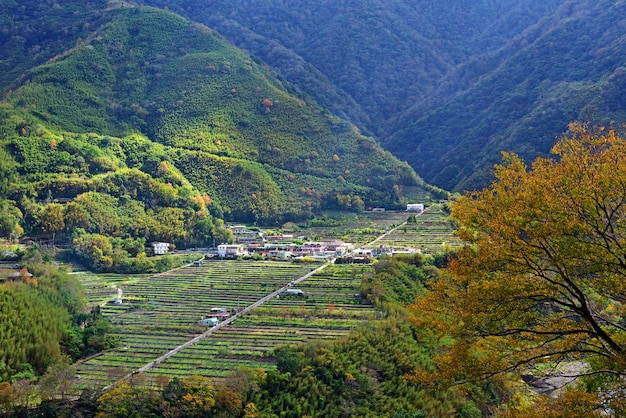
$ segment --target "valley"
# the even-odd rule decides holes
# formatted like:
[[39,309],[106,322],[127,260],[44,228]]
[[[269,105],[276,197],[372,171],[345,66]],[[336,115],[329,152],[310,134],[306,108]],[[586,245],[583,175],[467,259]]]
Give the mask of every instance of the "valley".
[[[238,260],[220,260],[214,258],[156,275],[123,275],[75,273],[85,289],[88,304],[98,306],[103,315],[110,320],[119,339],[118,347],[77,364],[78,388],[99,390],[121,379],[136,378],[138,370],[148,375],[148,382],[157,376],[182,377],[198,374],[212,378],[222,378],[240,367],[270,369],[275,367],[274,349],[282,345],[333,340],[361,327],[372,326],[370,322],[382,319],[385,313],[377,310],[361,293],[361,277],[374,272],[371,264],[335,264],[303,262]],[[390,248],[421,247],[423,253],[432,254],[444,251],[443,243],[452,242],[452,228],[438,204],[415,217],[424,221],[407,230],[405,221],[388,228],[380,243],[376,238],[361,242],[363,248],[386,246]],[[397,222],[410,216],[405,212],[375,212],[360,214],[361,221],[368,224],[377,218],[375,225],[383,228],[386,222]],[[354,220],[338,219],[337,224],[342,228],[332,227],[323,233],[316,227],[316,236],[331,239],[358,225]],[[207,326],[197,325],[214,309],[223,308],[227,314],[209,331],[201,331]],[[303,291],[303,295],[280,297],[281,292],[293,286]],[[123,296],[116,302],[120,288]]]

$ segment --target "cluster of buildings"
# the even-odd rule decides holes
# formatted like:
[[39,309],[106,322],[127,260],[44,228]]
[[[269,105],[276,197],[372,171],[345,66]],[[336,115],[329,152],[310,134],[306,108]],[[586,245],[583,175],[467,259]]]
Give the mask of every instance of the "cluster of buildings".
[[[291,234],[267,235],[256,228],[249,228],[244,225],[234,225],[229,227],[235,238],[235,244],[221,244],[214,248],[207,251],[210,256],[216,256],[220,258],[232,258],[260,256],[264,258],[272,258],[282,260],[289,260],[301,257],[307,257],[322,261],[330,258],[341,257],[348,257],[366,259],[384,255],[409,254],[421,251],[419,249],[411,248],[401,249],[382,247],[373,249],[355,248],[352,244],[346,243],[338,239],[326,240],[305,243],[306,237],[302,236],[295,237]],[[170,252],[170,244],[165,242],[153,242],[152,247],[152,255],[162,255]],[[424,204],[419,203],[407,204],[406,212],[422,213],[425,208]],[[372,208],[373,212],[384,212],[385,208]]]
[[319,261],[323,261],[332,258],[342,257],[352,260],[368,260],[375,256],[392,255],[403,253],[408,254],[421,251],[417,249],[412,248],[402,249],[395,249],[382,246],[372,249],[356,247],[352,244],[344,242],[338,239],[333,239],[317,241],[303,241],[303,237],[295,237],[291,234],[277,235],[266,235],[256,230],[250,230],[243,226],[239,225],[231,227],[237,243],[231,244],[220,244],[214,251],[213,256],[225,258],[251,257],[256,255],[266,258],[271,258],[281,260],[292,260],[305,257]]
[[323,260],[344,255],[353,250],[352,244],[347,244],[340,240],[333,240],[313,242],[305,242],[301,244],[286,240],[272,241],[267,241],[260,243],[243,243],[239,242],[232,244],[222,244],[218,245],[215,255],[221,258],[236,258],[242,256],[253,256],[257,255],[266,258],[273,258],[283,260],[294,259],[300,257],[308,257],[318,260]]

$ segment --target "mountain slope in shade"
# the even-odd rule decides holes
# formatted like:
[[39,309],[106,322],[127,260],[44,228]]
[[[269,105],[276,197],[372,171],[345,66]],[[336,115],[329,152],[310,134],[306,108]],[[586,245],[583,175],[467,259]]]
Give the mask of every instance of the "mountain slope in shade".
[[399,118],[385,144],[392,152],[404,156],[426,180],[446,188],[459,190],[480,187],[490,179],[490,167],[500,160],[500,150],[513,151],[530,160],[538,155],[547,154],[558,136],[564,133],[571,121],[580,121],[592,125],[613,126],[619,128],[626,119],[626,35],[622,29],[626,24],[626,4],[622,2],[589,2],[562,6],[555,14],[512,42],[505,51],[501,51],[490,60],[494,68],[468,89],[458,94],[443,105],[427,111],[412,109]]

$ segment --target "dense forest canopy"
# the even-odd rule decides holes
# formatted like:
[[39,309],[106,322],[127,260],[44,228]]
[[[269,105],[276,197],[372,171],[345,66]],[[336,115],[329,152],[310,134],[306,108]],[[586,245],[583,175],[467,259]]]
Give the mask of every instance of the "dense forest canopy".
[[[93,3],[86,8],[70,1],[52,4],[20,5],[4,1],[8,16],[26,13],[4,23],[14,38],[23,40],[22,46],[37,51],[37,59],[19,75],[6,74],[0,149],[0,170],[6,173],[0,188],[8,214],[2,226],[12,235],[69,234],[77,227],[88,233],[169,241],[183,246],[205,245],[222,234],[213,218],[269,223],[308,218],[323,208],[361,210],[368,206],[402,207],[407,193],[424,198],[446,194],[425,184],[406,163],[400,162],[349,123],[289,92],[292,87],[271,75],[267,68],[226,42],[212,30],[160,9]],[[365,204],[359,208],[343,207],[337,196],[351,196]],[[51,28],[45,37],[31,27],[36,22]],[[83,22],[83,26],[60,26],[72,18]],[[25,50],[14,48],[5,54],[23,54]],[[88,22],[82,13],[91,9]]]
[[449,190],[466,190],[487,185],[491,178],[490,169],[498,160],[500,151],[513,151],[529,159],[548,153],[556,138],[566,131],[568,123],[575,120],[601,125],[619,126],[626,118],[624,112],[624,33],[618,29],[624,25],[625,6],[622,2],[608,1],[523,0],[465,1],[302,1],[297,2],[168,0],[148,0],[149,4],[168,8],[212,26],[234,43],[278,69],[281,75],[322,104],[379,137],[384,145],[402,160],[407,160],[426,181]]

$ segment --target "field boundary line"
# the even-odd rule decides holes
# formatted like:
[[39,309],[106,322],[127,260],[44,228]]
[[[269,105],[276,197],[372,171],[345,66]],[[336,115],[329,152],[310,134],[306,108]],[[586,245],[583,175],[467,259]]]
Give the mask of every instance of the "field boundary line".
[[[177,354],[184,349],[193,345],[232,323],[236,319],[271,299],[292,286],[291,282],[267,295],[221,322],[211,328],[205,332],[199,335],[161,356],[149,363],[135,370],[103,388],[104,392],[122,381],[130,380],[134,376],[143,373],[151,369]],[[325,263],[308,273],[294,280],[293,284],[299,283],[320,272],[333,263],[335,259],[331,259]]]
[[[371,246],[371,245],[385,237],[401,227],[406,225],[408,221],[403,222],[397,226],[385,232],[376,238],[372,241],[363,245],[366,246]],[[426,209],[425,209],[421,212],[415,214],[416,217],[418,217],[425,213],[429,208],[428,206]]]

